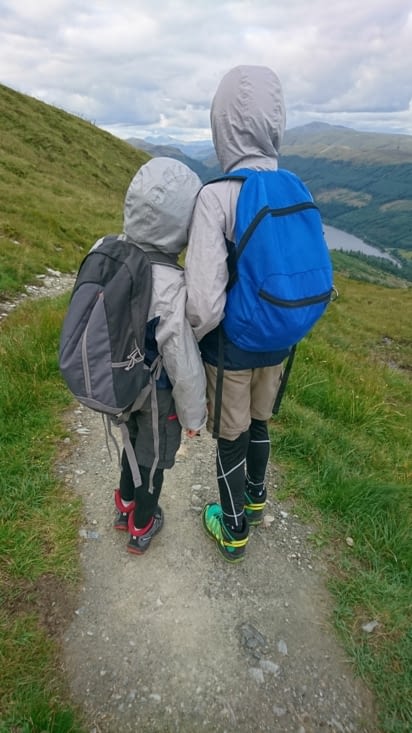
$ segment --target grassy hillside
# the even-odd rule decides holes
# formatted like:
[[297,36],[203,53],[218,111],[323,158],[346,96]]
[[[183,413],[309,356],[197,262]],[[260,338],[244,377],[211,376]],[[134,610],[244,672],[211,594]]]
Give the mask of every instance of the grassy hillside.
[[151,157],[85,121],[0,85],[0,245],[0,294],[13,293],[48,267],[64,271],[76,269],[84,252],[90,247],[98,236],[121,229],[123,199],[129,182],[140,165]]

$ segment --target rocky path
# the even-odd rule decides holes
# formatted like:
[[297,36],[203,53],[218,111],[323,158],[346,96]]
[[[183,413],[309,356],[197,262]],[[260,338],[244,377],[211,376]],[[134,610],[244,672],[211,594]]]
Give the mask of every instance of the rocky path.
[[90,733],[138,732],[143,733],[256,733],[377,733],[371,697],[360,680],[356,679],[331,627],[332,602],[325,588],[326,570],[321,558],[314,555],[308,536],[313,529],[302,525],[290,511],[276,501],[276,470],[271,475],[265,525],[252,529],[246,560],[236,567],[226,564],[200,526],[200,510],[205,500],[217,498],[214,475],[214,443],[206,433],[192,440],[184,440],[174,469],[167,472],[161,499],[166,523],[145,556],[137,557],[126,553],[127,534],[112,530],[114,511],[112,492],[118,481],[117,459],[109,459],[101,418],[85,408],[76,409],[71,424],[73,435],[71,455],[60,468],[65,480],[84,500],[84,520],[79,539],[84,578],[76,611],[64,639],[64,664],[74,700],[86,710]]

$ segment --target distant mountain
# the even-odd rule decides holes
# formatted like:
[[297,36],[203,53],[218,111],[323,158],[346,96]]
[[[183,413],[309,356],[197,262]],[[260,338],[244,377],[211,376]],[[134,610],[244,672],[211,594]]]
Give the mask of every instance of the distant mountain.
[[[167,144],[155,144],[150,141],[157,138],[130,138],[126,141],[134,147],[149,153],[153,157],[171,157],[179,160],[196,172],[204,183],[219,175],[220,169],[215,155],[212,156],[212,164],[209,166],[209,157],[214,150],[213,145],[209,141],[189,143],[181,143],[169,138]],[[189,150],[195,152],[190,157],[188,153]],[[160,139],[165,140],[165,136]]]
[[306,125],[290,129],[285,132],[281,150],[281,156],[293,154],[305,157],[317,157],[332,160],[360,161],[364,164],[378,163],[391,164],[412,162],[412,136],[408,135],[367,132],[363,132],[351,129],[344,126],[315,122]]
[[193,141],[181,141],[166,135],[157,135],[155,136],[149,136],[145,138],[145,142],[149,143],[157,147],[165,145],[174,147],[179,149],[186,155],[197,160],[205,161],[211,154],[214,154],[214,148],[211,140]]
[[[364,164],[382,162],[380,163],[412,162],[412,136],[408,135],[366,132],[362,132],[340,125],[332,125],[320,122],[313,122],[308,124],[286,130],[281,148],[281,156],[294,155],[305,157],[318,157],[333,160],[349,160],[360,159]],[[213,145],[210,140],[187,142],[168,136],[157,135],[143,139],[131,138],[127,141],[135,147],[139,146],[153,155],[164,154],[165,146],[172,149],[169,154],[177,149],[187,157],[202,162],[206,167],[217,168],[218,164]]]

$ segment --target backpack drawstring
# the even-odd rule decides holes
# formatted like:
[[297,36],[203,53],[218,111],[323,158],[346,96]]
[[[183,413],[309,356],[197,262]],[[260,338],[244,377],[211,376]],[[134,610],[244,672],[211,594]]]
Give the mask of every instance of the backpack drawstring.
[[144,355],[136,344],[135,349],[127,356],[128,362],[125,367],[125,371],[129,371],[139,363],[143,361]]

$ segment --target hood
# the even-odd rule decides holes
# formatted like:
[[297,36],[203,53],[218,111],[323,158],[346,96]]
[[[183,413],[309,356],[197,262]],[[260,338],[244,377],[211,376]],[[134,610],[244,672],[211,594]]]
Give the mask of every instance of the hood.
[[188,230],[195,201],[202,184],[198,176],[188,166],[172,158],[159,157],[152,159],[140,168],[131,182],[126,194],[124,208],[124,233],[133,241],[146,250],[156,250],[168,254],[178,254],[187,243]]
[[234,68],[225,75],[219,85],[212,102],[210,115],[213,140],[217,156],[222,169],[225,173],[235,168],[245,167],[260,168],[276,168],[279,149],[285,126],[285,107],[281,85],[277,76],[270,68],[263,66],[250,66],[242,65]]

